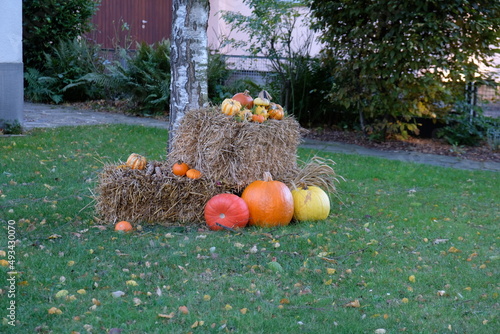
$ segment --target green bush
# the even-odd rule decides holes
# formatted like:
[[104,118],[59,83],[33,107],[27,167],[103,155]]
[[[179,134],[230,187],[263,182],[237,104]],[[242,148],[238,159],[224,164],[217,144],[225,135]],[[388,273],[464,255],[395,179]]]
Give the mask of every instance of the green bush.
[[84,84],[91,84],[97,86],[104,92],[107,99],[125,99],[130,100],[133,106],[131,110],[137,113],[145,115],[164,113],[168,111],[170,94],[170,43],[166,40],[150,45],[143,43],[137,44],[137,50],[133,51],[124,49],[117,50],[118,59],[111,63],[106,65],[106,70],[103,72],[91,72],[81,77],[75,85]]
[[61,40],[72,40],[77,37],[90,30],[91,25],[90,20],[94,13],[97,7],[98,1],[94,0],[23,0],[23,61],[26,68],[34,68],[40,71],[43,69],[46,58],[44,54],[49,53],[53,50],[54,42]]
[[472,117],[464,112],[458,115],[450,115],[447,119],[447,126],[446,126],[438,131],[438,136],[446,140],[449,144],[453,145],[476,146],[488,139],[488,134],[493,133],[493,129],[498,129],[500,126],[500,122],[496,119],[488,118],[481,115]]
[[48,53],[44,53],[45,61],[43,69],[27,68],[25,73],[26,87],[25,93],[28,100],[36,102],[50,102],[59,103],[63,101],[79,101],[91,99],[102,98],[102,91],[97,87],[88,83],[83,85],[78,79],[90,72],[101,73],[105,70],[99,55],[100,46],[92,44],[81,38],[76,38],[70,41],[61,41]]

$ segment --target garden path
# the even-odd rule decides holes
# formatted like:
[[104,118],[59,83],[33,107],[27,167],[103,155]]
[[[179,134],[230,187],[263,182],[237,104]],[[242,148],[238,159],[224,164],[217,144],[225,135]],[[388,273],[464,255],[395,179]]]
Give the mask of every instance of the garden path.
[[[138,117],[115,113],[77,109],[72,107],[41,104],[25,103],[24,108],[24,118],[23,127],[28,130],[35,128],[42,128],[62,126],[94,125],[99,124],[129,124],[153,127],[168,128],[168,123],[166,120],[142,117]],[[500,172],[500,163],[487,161],[478,161],[468,160],[458,157],[429,154],[415,152],[395,151],[383,151],[350,144],[335,142],[328,142],[310,139],[305,139],[300,147],[308,149],[336,153],[356,154],[394,160],[445,167],[469,170],[479,170]]]

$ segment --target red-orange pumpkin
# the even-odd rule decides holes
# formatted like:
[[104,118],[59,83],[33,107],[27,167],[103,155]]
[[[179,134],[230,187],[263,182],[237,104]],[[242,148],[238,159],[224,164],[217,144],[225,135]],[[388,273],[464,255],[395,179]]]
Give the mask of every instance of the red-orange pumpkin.
[[248,185],[243,192],[241,198],[245,201],[248,206],[250,214],[249,224],[264,227],[284,226],[289,224],[294,214],[294,202],[292,194],[289,188],[283,183],[279,181],[273,181],[270,173],[266,172],[263,180],[257,180]]
[[253,103],[254,105],[253,99],[250,95],[248,90],[246,90],[242,93],[238,93],[233,96],[232,99],[237,101],[240,102],[241,106],[245,108],[251,109],[253,107]]
[[221,230],[224,228],[217,224],[230,228],[241,228],[247,225],[249,218],[249,210],[245,201],[237,195],[231,194],[218,194],[210,199],[205,206],[204,213],[205,220],[208,226],[212,230]]
[[131,224],[129,222],[125,221],[119,221],[115,226],[115,231],[119,231],[128,232],[132,230],[133,228]]

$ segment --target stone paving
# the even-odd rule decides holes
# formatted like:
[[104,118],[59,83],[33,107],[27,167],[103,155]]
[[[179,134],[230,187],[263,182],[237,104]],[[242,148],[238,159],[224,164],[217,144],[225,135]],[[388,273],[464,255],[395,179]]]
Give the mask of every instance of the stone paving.
[[[24,108],[24,121],[23,125],[25,129],[42,128],[62,126],[94,125],[99,124],[128,124],[152,127],[168,128],[168,123],[164,120],[160,120],[151,118],[139,117],[113,113],[77,109],[70,107],[58,106],[41,104],[25,103]],[[384,151],[367,148],[360,146],[335,142],[327,142],[309,139],[305,139],[300,147],[321,151],[336,153],[354,154],[377,157],[386,159],[445,167],[469,170],[500,171],[500,163],[492,162],[482,162],[462,159],[457,157],[427,154],[413,152],[391,151]]]

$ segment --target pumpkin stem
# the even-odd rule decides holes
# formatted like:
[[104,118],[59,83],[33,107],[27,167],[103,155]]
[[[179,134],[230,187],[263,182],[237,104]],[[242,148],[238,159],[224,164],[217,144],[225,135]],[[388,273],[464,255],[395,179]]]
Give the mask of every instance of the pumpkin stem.
[[247,90],[246,89],[243,93],[244,95],[249,96],[250,96],[250,92]]
[[258,97],[262,99],[269,100],[269,101],[272,100],[272,96],[265,90],[262,90],[258,95]]
[[264,171],[263,177],[263,181],[268,182],[273,181],[271,173],[266,171],[265,173]]

